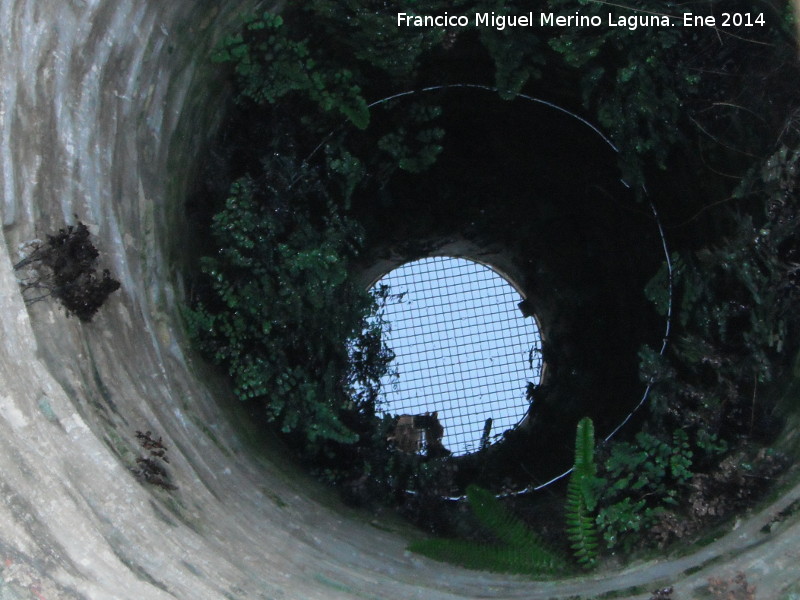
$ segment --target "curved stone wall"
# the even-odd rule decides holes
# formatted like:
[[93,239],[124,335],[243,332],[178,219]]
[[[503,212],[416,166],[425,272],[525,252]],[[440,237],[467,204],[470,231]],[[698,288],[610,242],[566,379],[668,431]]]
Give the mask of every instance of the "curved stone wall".
[[[0,189],[3,226],[0,257],[0,598],[186,599],[361,598],[407,599],[568,597],[623,589],[619,596],[641,597],[658,584],[673,583],[681,598],[690,598],[709,575],[744,570],[759,587],[759,598],[789,598],[787,589],[800,578],[800,557],[794,543],[800,538],[800,525],[787,521],[768,536],[758,532],[763,524],[800,494],[795,488],[721,540],[688,557],[633,566],[617,572],[557,583],[534,583],[515,577],[480,574],[436,564],[403,553],[408,534],[401,525],[341,509],[334,496],[295,470],[278,450],[265,450],[225,401],[227,397],[204,365],[188,356],[176,306],[181,252],[193,241],[184,219],[183,198],[196,171],[196,157],[214,131],[227,95],[208,59],[217,37],[247,3],[125,0],[0,0]],[[49,300],[25,307],[12,266],[18,260],[20,245],[75,221],[74,214],[91,227],[106,264],[123,284],[91,324],[82,324]],[[163,437],[170,459],[169,472],[178,489],[171,491],[139,481],[131,472],[143,452],[135,436],[137,429]]]

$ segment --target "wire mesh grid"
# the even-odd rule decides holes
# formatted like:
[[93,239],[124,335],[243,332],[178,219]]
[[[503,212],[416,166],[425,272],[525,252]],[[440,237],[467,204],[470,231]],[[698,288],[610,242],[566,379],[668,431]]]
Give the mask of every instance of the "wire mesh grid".
[[[431,257],[405,264],[383,276],[374,286],[389,286],[383,319],[389,324],[384,337],[396,356],[392,364],[392,373],[382,379],[382,400],[380,408],[384,413],[418,415],[435,412],[444,430],[442,444],[456,456],[477,451],[485,438],[488,443],[496,441],[506,431],[518,425],[530,408],[526,393],[527,383],[539,384],[542,369],[540,333],[535,319],[523,317],[517,306],[522,298],[509,282],[489,267],[467,259],[447,257]],[[491,419],[489,435],[485,436],[487,419]]]

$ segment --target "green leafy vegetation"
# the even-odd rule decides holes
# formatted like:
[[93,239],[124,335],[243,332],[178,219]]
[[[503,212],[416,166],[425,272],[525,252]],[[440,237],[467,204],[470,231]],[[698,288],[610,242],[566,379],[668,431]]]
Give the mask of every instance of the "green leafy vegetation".
[[[773,94],[784,85],[776,75],[789,63],[794,43],[792,29],[777,9],[764,5],[753,11],[753,5],[715,1],[691,7],[691,14],[704,17],[713,16],[721,23],[721,12],[737,10],[764,15],[770,26],[723,29],[720,36],[708,36],[704,28],[675,26],[687,10],[685,6],[672,0],[659,3],[657,7],[645,0],[631,0],[613,7],[615,16],[628,17],[666,16],[672,26],[658,27],[656,35],[647,35],[642,28],[633,33],[618,27],[567,27],[548,41],[569,66],[579,71],[582,101],[620,149],[620,167],[631,186],[643,185],[653,166],[665,170],[679,152],[696,152],[694,137],[699,136],[707,161],[724,155],[725,150],[734,149],[740,155],[757,155],[764,150],[764,126],[782,112],[769,105],[769,88]],[[609,8],[606,3],[581,0],[549,0],[549,9],[559,13],[598,16],[605,21]],[[753,115],[759,115],[759,128],[748,126]]]
[[575,459],[567,490],[565,509],[566,531],[575,559],[583,568],[590,569],[596,565],[598,550],[598,539],[594,515],[597,503],[596,490],[596,468],[594,460],[594,427],[591,419],[584,418],[577,424],[575,450]]
[[635,443],[621,442],[612,445],[604,470],[607,480],[607,485],[602,494],[602,506],[597,515],[597,524],[609,549],[621,547],[629,552],[632,548],[632,544],[640,539],[640,534],[653,528],[664,513],[667,506],[676,506],[682,492],[686,490],[693,475],[691,471],[693,453],[688,442],[686,433],[676,429],[670,444],[653,435],[643,432],[637,433]]
[[415,542],[408,546],[410,550],[440,561],[444,561],[475,569],[536,575],[564,573],[567,563],[559,554],[548,548],[540,538],[501,504],[490,491],[471,485],[467,491],[468,501],[474,515],[480,524],[494,539],[490,542],[480,542],[465,540],[432,539]]
[[[480,525],[491,535],[492,542],[480,542],[467,540],[431,539],[413,543],[408,549],[438,560],[450,562],[470,568],[541,575],[566,572],[567,564],[564,558],[547,547],[546,543],[525,524],[504,507],[492,493],[472,484],[466,491],[469,504]],[[565,531],[575,560],[583,569],[592,569],[597,563],[599,545],[594,513],[597,506],[597,492],[600,482],[597,478],[594,457],[594,428],[591,418],[582,418],[576,427],[575,458],[565,500]]]
[[[621,497],[610,488],[598,521],[610,546],[622,542],[625,547],[641,542],[630,532],[649,531],[649,540],[660,545],[698,530],[701,525],[718,521],[764,493],[768,485],[787,462],[784,455],[768,447],[782,427],[769,396],[761,396],[776,379],[789,368],[794,351],[785,351],[797,335],[800,291],[796,262],[799,253],[796,154],[789,149],[796,146],[799,131],[790,119],[774,152],[755,165],[734,191],[734,198],[746,199],[763,212],[726,212],[726,236],[717,243],[672,256],[677,316],[673,323],[675,341],[663,356],[646,347],[640,352],[642,378],[652,383],[652,421],[660,430],[674,431],[672,443],[645,433],[637,434],[637,447],[615,444],[607,466],[612,478],[621,476],[624,469],[639,473],[616,481],[648,492]],[[658,290],[668,272],[664,266],[645,290],[659,311],[666,311],[665,297]]]
[[[551,47],[562,55],[567,64],[580,71],[583,104],[593,109],[601,126],[620,147],[623,174],[632,185],[643,184],[643,159],[651,157],[663,168],[671,148],[685,141],[683,123],[687,116],[687,100],[696,95],[701,77],[691,63],[693,57],[682,51],[687,43],[697,44],[696,37],[681,27],[660,28],[657,35],[620,35],[618,29],[610,27],[592,28],[572,27],[550,40]],[[564,15],[579,9],[582,15],[600,16],[605,21],[608,8],[605,4],[557,0],[551,3]],[[635,16],[652,13],[653,5],[643,1],[625,2],[623,14]],[[658,14],[674,15],[683,13],[677,2],[664,2],[659,5]],[[610,56],[616,59],[612,62],[607,61]]]
[[247,19],[240,33],[226,39],[214,58],[218,62],[233,62],[240,86],[239,93],[241,98],[247,98],[258,103],[274,104],[279,99],[293,92],[306,97],[324,111],[336,111],[362,130],[369,124],[369,112],[359,86],[353,83],[353,74],[348,69],[340,68],[331,61],[325,61],[324,54],[317,52],[312,55],[306,40],[295,41],[283,33],[283,20],[281,16],[267,13],[260,17],[252,17]]
[[201,265],[210,286],[203,300],[185,313],[191,330],[201,349],[228,370],[240,399],[263,401],[269,420],[277,422],[284,433],[301,431],[312,444],[319,438],[354,443],[358,435],[343,423],[341,413],[361,410],[375,400],[379,380],[392,356],[380,341],[379,325],[369,326],[367,318],[377,310],[377,302],[350,277],[348,267],[358,241],[358,227],[340,215],[318,175],[310,169],[281,162],[270,173],[271,177],[259,184],[246,177],[233,185],[224,209],[215,215],[211,231],[220,250],[216,256],[204,258]]

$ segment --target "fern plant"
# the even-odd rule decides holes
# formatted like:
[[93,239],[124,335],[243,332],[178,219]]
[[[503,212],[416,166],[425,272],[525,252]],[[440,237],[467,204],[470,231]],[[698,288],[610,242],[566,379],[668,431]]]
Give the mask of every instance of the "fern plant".
[[322,54],[313,54],[306,40],[298,41],[291,39],[285,32],[283,17],[266,12],[260,17],[249,17],[239,34],[226,38],[212,58],[217,62],[230,62],[234,64],[242,96],[261,104],[273,104],[282,97],[294,93],[305,95],[323,111],[337,111],[360,129],[364,129],[369,121],[369,110],[351,71],[326,62]]
[[[671,444],[666,436],[659,437],[646,432],[638,432],[634,442],[618,442],[611,447],[610,454],[604,465],[604,471],[607,483],[602,492],[601,507],[598,512],[596,522],[607,549],[620,548],[624,551],[629,551],[642,540],[640,534],[656,525],[669,507],[676,507],[689,488],[694,474],[692,470],[695,453],[684,429],[677,429],[673,432]],[[696,441],[697,448],[704,447],[710,452],[719,452],[725,447],[714,434],[707,434]]]
[[432,539],[413,542],[408,549],[436,560],[460,565],[468,568],[533,575],[562,573],[566,568],[566,561],[561,555],[547,547],[538,535],[537,535],[502,505],[491,492],[472,484],[467,490],[467,498],[474,514],[478,520],[499,542],[494,544],[473,542],[468,540]]
[[598,538],[593,513],[596,507],[596,495],[595,491],[596,471],[594,460],[594,429],[592,419],[585,417],[577,424],[574,465],[568,486],[566,504],[566,532],[575,558],[580,565],[587,569],[594,567],[597,561]]
[[259,181],[247,176],[235,182],[224,208],[214,216],[211,229],[218,252],[201,260],[205,293],[193,306],[184,311],[187,327],[201,352],[228,370],[237,396],[242,400],[262,403],[268,420],[276,423],[283,433],[303,434],[305,452],[328,440],[342,444],[354,444],[360,437],[351,425],[359,413],[372,416],[379,383],[393,356],[380,338],[380,327],[371,327],[367,319],[377,311],[377,303],[350,274],[349,262],[356,253],[360,230],[332,201],[324,170],[273,158],[264,159],[265,174]]

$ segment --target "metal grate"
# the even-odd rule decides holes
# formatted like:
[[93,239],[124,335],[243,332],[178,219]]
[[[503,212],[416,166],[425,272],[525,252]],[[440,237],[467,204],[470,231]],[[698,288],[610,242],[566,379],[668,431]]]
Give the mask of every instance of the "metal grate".
[[443,443],[455,456],[477,451],[480,447],[488,418],[492,419],[488,443],[494,442],[526,416],[529,406],[525,391],[528,383],[539,384],[542,369],[540,332],[534,318],[524,318],[517,305],[522,299],[516,289],[505,279],[489,267],[467,259],[446,257],[432,257],[404,264],[381,278],[374,286],[388,285],[389,295],[383,316],[389,325],[385,340],[397,356],[392,364],[394,374],[383,379],[381,410],[386,413],[416,415],[436,412],[444,430]]

